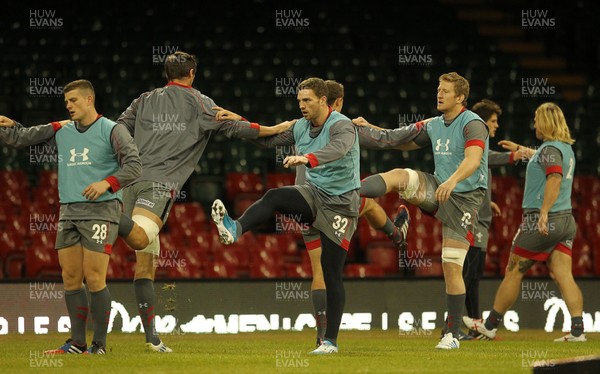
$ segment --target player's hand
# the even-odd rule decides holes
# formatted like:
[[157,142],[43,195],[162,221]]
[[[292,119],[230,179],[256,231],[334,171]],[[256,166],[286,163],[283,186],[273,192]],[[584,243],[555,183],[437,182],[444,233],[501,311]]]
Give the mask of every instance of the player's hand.
[[501,210],[499,206],[494,202],[492,200],[491,205],[492,215],[495,217],[501,216]]
[[352,123],[357,126],[362,127],[373,126],[368,121],[361,116],[358,117],[352,120]]
[[218,106],[215,106],[211,109],[217,112],[215,116],[218,121],[231,120],[238,121],[242,120],[242,116]]
[[437,190],[435,192],[435,199],[441,203],[446,201],[449,199],[452,192],[456,186],[456,183],[454,182],[450,179],[448,179],[448,180],[438,186]]
[[271,127],[276,130],[276,134],[278,134],[287,130],[296,123],[297,120],[295,119],[293,120],[285,121]]
[[16,122],[13,120],[5,116],[0,115],[0,127],[12,127],[14,126]]
[[507,140],[502,140],[498,142],[498,145],[502,146],[505,149],[512,152],[516,152],[520,146],[520,145],[514,142]]
[[546,213],[541,213],[539,214],[538,225],[538,230],[542,235],[546,236],[549,234],[548,223],[548,214]]
[[87,200],[94,201],[106,192],[110,188],[110,184],[105,180],[100,181],[92,183],[85,188],[82,194]]
[[286,168],[293,167],[301,165],[305,165],[308,164],[308,159],[304,156],[287,156],[284,160],[282,165]]

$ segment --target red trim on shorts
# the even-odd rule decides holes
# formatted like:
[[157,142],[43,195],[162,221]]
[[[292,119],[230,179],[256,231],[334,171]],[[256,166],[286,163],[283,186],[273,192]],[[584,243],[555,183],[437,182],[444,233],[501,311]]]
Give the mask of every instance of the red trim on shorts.
[[366,199],[368,198],[365,197],[361,197],[361,203],[359,209],[359,216],[362,211],[366,203]]
[[104,253],[108,254],[109,256],[112,252],[112,244],[105,244],[104,249]]
[[472,146],[477,146],[483,149],[485,149],[485,142],[479,139],[473,139],[468,141],[465,144],[465,149]]
[[305,243],[306,248],[308,251],[316,249],[321,247],[321,243],[320,238],[319,238],[312,241],[306,242]]
[[340,245],[344,250],[348,251],[349,249],[350,242],[346,239],[343,239]]
[[474,236],[473,232],[469,231],[467,231],[466,239],[469,241],[470,246],[474,246]]
[[121,188],[119,181],[114,176],[110,176],[104,179],[110,184],[110,188],[114,194],[116,192]]
[[549,253],[541,252],[536,252],[530,251],[520,247],[514,246],[513,249],[513,253],[521,257],[537,261],[546,261],[550,255]]
[[260,126],[261,126],[260,124],[255,122],[251,122],[250,124],[250,128],[260,130]]
[[562,166],[558,165],[554,165],[556,166],[551,166],[547,168],[546,169],[546,176],[547,176],[554,173],[558,173],[562,175],[563,173]]
[[558,251],[566,254],[570,256],[572,256],[572,249],[571,249],[563,244],[561,243],[560,243],[556,245],[553,250],[557,250]]

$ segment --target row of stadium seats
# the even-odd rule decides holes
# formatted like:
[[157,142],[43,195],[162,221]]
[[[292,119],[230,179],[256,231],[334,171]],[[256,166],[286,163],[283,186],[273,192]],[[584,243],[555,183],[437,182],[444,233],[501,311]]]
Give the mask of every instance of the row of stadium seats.
[[[310,276],[310,264],[296,225],[285,219],[275,219],[275,226],[266,225],[254,234],[246,234],[234,246],[224,247],[218,243],[215,231],[207,216],[207,207],[197,202],[174,204],[167,225],[160,237],[163,256],[157,260],[159,276],[167,278],[208,277],[258,278],[263,277]],[[0,273],[7,278],[60,276],[60,271],[53,246],[58,216],[56,172],[41,172],[33,185],[22,171],[0,171],[0,177],[5,181],[5,188],[0,194]],[[383,234],[371,228],[364,219],[360,221],[348,255],[347,275],[360,274],[367,276],[440,276],[441,226],[438,221],[409,205],[411,216],[407,253],[400,254]],[[573,186],[573,204],[578,230],[574,246],[574,275],[579,276],[600,275],[600,249],[595,248],[594,243],[600,242],[600,197],[600,178],[582,176],[575,178]],[[512,177],[500,176],[493,179],[494,199],[502,209],[503,215],[495,218],[491,228],[485,272],[489,277],[503,275],[511,242],[520,222],[522,191],[522,182]],[[294,173],[260,175],[232,173],[225,180],[225,195],[236,217],[268,189],[293,184]],[[120,239],[114,249],[109,274],[111,278],[132,278],[134,254]],[[377,200],[392,218],[400,202],[395,194],[389,194]],[[541,264],[530,270],[533,275],[547,276],[547,269]]]

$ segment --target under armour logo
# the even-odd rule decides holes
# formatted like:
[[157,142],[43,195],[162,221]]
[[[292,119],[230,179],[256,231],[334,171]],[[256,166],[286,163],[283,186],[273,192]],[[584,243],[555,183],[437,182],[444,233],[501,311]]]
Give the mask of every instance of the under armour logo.
[[89,157],[86,155],[89,153],[89,149],[85,147],[82,153],[76,153],[76,152],[75,148],[74,148],[70,150],[71,157],[70,158],[70,162],[75,162],[75,158],[76,156],[80,156],[82,157],[82,161],[88,161]]
[[483,236],[484,235],[480,232],[478,232],[476,236],[477,236],[478,241],[481,241]]
[[449,147],[450,139],[446,139],[445,145],[444,143],[443,145],[441,139],[437,139],[435,151],[440,151],[440,147],[445,147],[445,150],[446,152],[449,151]]

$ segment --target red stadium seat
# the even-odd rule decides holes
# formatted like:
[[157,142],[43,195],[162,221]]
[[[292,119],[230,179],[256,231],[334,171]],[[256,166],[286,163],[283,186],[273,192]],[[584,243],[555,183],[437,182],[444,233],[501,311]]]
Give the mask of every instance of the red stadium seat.
[[304,263],[296,263],[294,264],[287,264],[285,265],[287,277],[294,278],[312,278],[312,269],[310,264]]
[[398,250],[391,242],[387,241],[388,242],[375,242],[370,244],[367,248],[367,260],[369,264],[374,264],[379,266],[383,269],[385,274],[398,274],[399,270],[399,254]]
[[246,193],[261,194],[264,192],[264,187],[262,182],[262,178],[260,175],[252,173],[229,173],[226,178],[226,183],[227,197],[229,201],[233,201],[238,195]]
[[61,270],[58,259],[58,253],[53,247],[43,246],[38,243],[43,243],[43,240],[35,242],[30,249],[26,251],[26,275],[30,278],[42,278],[61,279]]
[[237,274],[234,266],[221,262],[216,261],[211,263],[207,263],[204,268],[204,276],[207,278],[237,278]]
[[258,250],[263,248],[270,252],[274,251],[278,252],[282,255],[286,262],[294,261],[298,260],[299,252],[297,243],[293,236],[289,234],[258,234],[256,237],[256,246],[251,247],[251,251]]
[[250,269],[250,256],[248,248],[242,245],[237,243],[227,246],[221,250],[214,251],[213,254],[215,262],[224,264],[229,265],[234,268],[238,276],[244,277],[249,273]]
[[577,277],[584,277],[593,276],[594,273],[592,256],[593,257],[592,251],[590,245],[585,241],[576,239],[574,242],[572,263],[572,267],[573,275]]
[[241,216],[249,207],[262,197],[262,194],[256,193],[244,193],[236,195],[233,201],[233,216],[237,217]]
[[296,173],[270,173],[267,175],[266,186],[266,190],[274,188],[278,188],[280,187],[294,185],[295,183],[295,179]]
[[345,268],[344,273],[346,277],[359,278],[380,277],[384,276],[385,272],[380,266],[373,264],[348,264]]
[[282,267],[270,263],[260,262],[262,263],[255,264],[250,267],[250,278],[280,278],[284,277],[284,272]]

